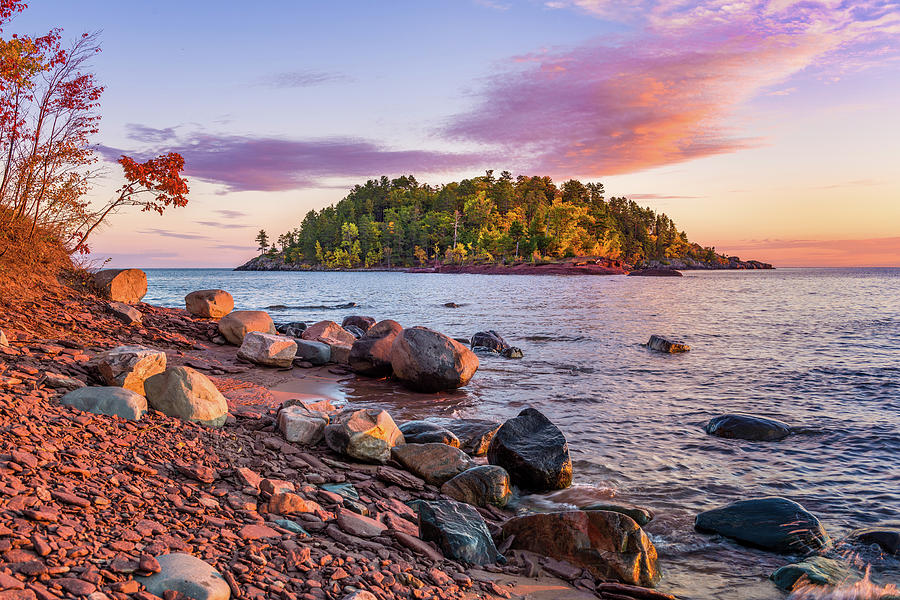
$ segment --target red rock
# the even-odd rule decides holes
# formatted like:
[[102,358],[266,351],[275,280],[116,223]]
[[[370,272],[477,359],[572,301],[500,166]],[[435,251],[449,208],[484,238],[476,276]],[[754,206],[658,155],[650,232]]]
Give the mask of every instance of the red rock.
[[277,531],[270,527],[263,525],[246,525],[237,533],[243,540],[253,540],[278,537],[282,537]]
[[138,563],[138,570],[143,573],[154,574],[161,571],[161,567],[158,561],[154,557],[147,554],[144,554],[140,556]]
[[443,561],[444,557],[440,552],[435,549],[428,543],[418,538],[402,532],[396,531],[391,531],[393,537],[403,546],[421,554],[433,561]]
[[19,590],[24,589],[25,585],[22,581],[4,573],[0,572],[0,590]]
[[24,589],[20,590],[16,590],[0,591],[0,600],[36,600],[36,594],[31,590],[27,590]]
[[34,468],[38,466],[39,462],[36,456],[30,453],[13,449],[10,454],[14,462],[29,468]]
[[23,515],[30,520],[44,522],[56,522],[58,519],[58,515],[56,512],[46,509],[42,509],[34,510],[28,509],[22,511]]
[[74,578],[62,578],[54,580],[54,582],[61,586],[66,592],[75,596],[86,596],[96,591],[96,586],[89,582]]
[[65,491],[51,490],[50,494],[55,499],[63,503],[84,508],[91,506],[91,501],[71,493]]
[[343,508],[339,508],[337,512],[337,523],[341,530],[351,535],[364,538],[369,537],[374,537],[382,533],[386,528],[386,526],[373,519],[358,514]]

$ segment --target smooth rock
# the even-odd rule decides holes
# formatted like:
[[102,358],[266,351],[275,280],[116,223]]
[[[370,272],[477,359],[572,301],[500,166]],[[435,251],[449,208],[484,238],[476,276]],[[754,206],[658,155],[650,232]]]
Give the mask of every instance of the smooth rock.
[[328,345],[331,351],[331,361],[340,364],[347,364],[352,346],[356,339],[353,335],[345,330],[335,322],[326,320],[314,324],[307,329],[301,334],[301,338],[305,340],[317,341]]
[[230,344],[240,346],[247,333],[256,332],[275,334],[274,323],[268,313],[261,311],[233,311],[221,318],[218,323],[218,330]]
[[285,407],[279,411],[277,420],[278,428],[282,433],[287,441],[307,445],[316,445],[324,439],[325,428],[330,419],[327,413],[312,411],[303,406],[296,405]]
[[362,409],[346,411],[333,416],[332,421],[325,429],[325,439],[328,446],[334,451],[365,462],[386,463],[391,457],[391,449],[395,446],[404,444],[403,436],[391,417],[386,411],[375,409]]
[[434,421],[452,432],[460,441],[460,449],[473,456],[481,456],[486,455],[491,441],[502,424],[496,421],[477,419],[435,419]]
[[69,391],[82,388],[86,386],[84,382],[80,380],[50,372],[46,372],[40,382],[47,387]]
[[307,324],[304,322],[291,322],[287,323],[276,324],[276,332],[290,337],[299,338],[303,332],[307,329]]
[[373,519],[343,508],[339,508],[336,515],[336,520],[339,527],[345,532],[354,536],[366,538],[378,536],[388,528],[381,523]]
[[434,423],[421,420],[404,422],[400,427],[402,433],[407,444],[442,443],[458,448],[460,445],[460,440],[449,430]]
[[374,318],[367,316],[358,316],[354,315],[345,317],[341,323],[341,327],[346,328],[349,326],[354,326],[360,329],[365,333],[369,331],[377,322]]
[[99,271],[93,275],[94,285],[100,295],[110,300],[123,303],[132,304],[140,302],[147,292],[147,280],[146,273],[139,269],[109,269]]
[[632,271],[628,273],[628,276],[660,277],[680,277],[684,275],[681,272],[674,269],[650,268],[645,268]]
[[210,289],[206,290],[200,290],[189,293],[185,298],[186,310],[193,315],[205,318],[219,318],[223,317],[232,311],[234,307],[234,301],[232,295],[226,291],[219,289]]
[[167,361],[166,354],[162,351],[141,346],[119,346],[100,355],[97,365],[98,371],[106,383],[111,386],[119,386],[133,391],[141,395],[145,395],[144,383],[147,378],[162,372],[166,369]]
[[653,588],[660,578],[656,549],[644,531],[629,517],[620,513],[603,511],[565,511],[550,513],[538,513],[512,518],[502,525],[503,538],[514,537],[510,548],[526,550],[588,568],[595,577],[602,579],[615,579],[628,584]]
[[372,326],[363,337],[353,343],[348,359],[349,366],[355,373],[373,377],[382,377],[390,375],[392,371],[391,358],[391,350],[394,340],[402,331],[402,326],[394,320],[384,320]]
[[504,340],[500,334],[493,330],[489,330],[475,333],[470,340],[470,344],[473,350],[478,350],[491,352],[499,354],[508,358],[522,358],[523,354],[522,350],[516,347],[512,347]]
[[880,547],[883,552],[895,555],[900,555],[900,527],[887,527],[877,526],[858,529],[851,532],[847,539],[852,541],[868,545],[874,544]]
[[300,524],[295,521],[287,519],[277,519],[273,521],[273,522],[280,527],[291,532],[299,535],[308,536],[309,534]]
[[507,421],[498,429],[491,442],[487,453],[488,463],[504,467],[509,474],[513,484],[525,490],[546,491],[566,488],[572,484],[572,463],[569,455],[567,442],[561,431],[540,412],[532,408],[527,408],[520,412],[518,416]]
[[791,434],[791,429],[789,425],[777,420],[746,414],[734,413],[715,417],[706,424],[704,429],[708,434],[727,439],[739,439],[755,441],[775,441],[783,439]]
[[424,392],[434,392],[459,388],[467,384],[480,365],[477,356],[469,349],[445,335],[424,327],[411,327],[403,330],[395,339],[391,348],[391,359],[394,375],[410,388]]
[[122,302],[116,302],[115,301],[107,303],[107,308],[114,317],[125,324],[140,324],[142,320],[142,313],[131,306]]
[[755,499],[738,501],[723,507],[701,513],[695,518],[695,527],[698,531],[716,533],[750,546],[782,553],[804,553],[813,551],[823,547],[828,543],[828,536],[818,519],[797,503],[781,497],[766,497]]
[[630,504],[610,501],[600,501],[580,508],[580,510],[586,511],[597,510],[622,513],[633,519],[638,525],[643,526],[649,523],[653,518],[653,513],[648,509]]
[[147,398],[131,390],[115,386],[110,387],[85,387],[68,392],[59,401],[64,405],[71,406],[80,410],[91,413],[118,417],[131,420],[138,420],[148,410]]
[[821,556],[813,556],[796,563],[784,566],[774,571],[770,577],[777,587],[789,592],[799,585],[805,585],[836,586],[842,583],[847,583],[858,578],[855,574],[846,564],[841,561]]
[[5,333],[1,329],[0,332],[0,347],[8,348],[10,347],[8,339]]
[[189,367],[173,367],[149,378],[144,382],[148,402],[151,407],[167,415],[199,423],[213,427],[221,427],[226,421],[228,408],[226,400],[211,381],[203,374]]
[[470,468],[462,472],[445,482],[441,488],[441,493],[458,501],[477,506],[485,507],[492,505],[502,507],[507,504],[511,496],[510,482],[508,473],[501,467],[493,465],[483,465]]
[[424,444],[408,444],[397,446],[391,449],[391,457],[415,475],[434,485],[439,486],[459,474],[476,465],[470,457],[457,448],[441,443],[426,443]]
[[230,588],[220,573],[207,563],[189,554],[173,553],[155,557],[161,568],[160,572],[150,576],[136,576],[135,579],[145,587],[147,591],[162,598],[166,590],[173,590],[195,600],[226,600],[230,598],[231,592]]
[[297,346],[296,357],[297,360],[310,363],[316,366],[321,366],[331,361],[331,347],[321,342],[300,339],[294,338]]
[[293,338],[279,335],[259,332],[249,332],[245,335],[237,356],[259,365],[273,367],[290,368],[297,353],[297,344]]
[[498,552],[485,522],[476,509],[469,505],[450,500],[416,501],[411,505],[419,516],[420,539],[437,543],[446,557],[475,565],[492,564],[499,561],[505,562],[503,556]]
[[352,484],[348,483],[333,483],[331,484],[324,484],[319,487],[322,489],[337,494],[348,500],[359,501],[359,494]]
[[353,325],[349,325],[344,328],[344,330],[352,334],[357,340],[363,337],[367,333],[360,328]]
[[692,349],[688,345],[680,341],[676,341],[657,335],[652,335],[647,343],[647,347],[653,350],[665,353],[677,353],[686,352]]

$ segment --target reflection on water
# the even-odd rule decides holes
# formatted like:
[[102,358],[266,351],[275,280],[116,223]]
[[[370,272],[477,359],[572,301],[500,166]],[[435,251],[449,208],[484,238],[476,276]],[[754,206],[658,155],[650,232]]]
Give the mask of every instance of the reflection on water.
[[[347,400],[389,407],[399,420],[429,415],[506,418],[533,404],[559,425],[569,440],[578,488],[557,500],[563,503],[597,494],[647,506],[658,516],[647,528],[659,550],[664,571],[662,589],[691,598],[751,599],[783,597],[766,578],[789,560],[692,531],[695,513],[738,499],[763,495],[782,495],[797,501],[818,516],[836,539],[852,528],[899,519],[900,502],[900,284],[900,269],[818,270],[687,273],[681,278],[482,276],[385,273],[253,273],[212,270],[150,270],[147,302],[182,307],[185,293],[217,286],[233,292],[237,309],[258,309],[274,305],[315,308],[269,309],[275,321],[341,319],[350,313],[395,319],[405,326],[426,325],[456,337],[467,337],[481,329],[495,329],[526,354],[522,361],[482,356],[480,371],[465,390],[439,395],[414,394],[384,381],[346,380],[341,389]],[[804,428],[804,433],[773,443],[738,442],[707,437],[700,427],[713,415],[736,411],[763,414]],[[683,338],[694,350],[685,355],[661,355],[641,347],[653,332]],[[897,561],[872,576],[883,585],[900,579]],[[358,306],[345,310],[332,308],[352,301]],[[554,498],[524,499],[545,504]]]

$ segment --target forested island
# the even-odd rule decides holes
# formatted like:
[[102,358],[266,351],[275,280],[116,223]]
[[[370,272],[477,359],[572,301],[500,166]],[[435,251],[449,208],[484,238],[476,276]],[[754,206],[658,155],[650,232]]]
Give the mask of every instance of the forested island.
[[603,184],[568,180],[559,187],[547,176],[514,176],[505,170],[497,178],[491,170],[483,176],[437,186],[421,184],[412,175],[391,179],[384,176],[353,187],[347,196],[334,205],[308,213],[298,227],[271,240],[263,229],[257,234],[260,254],[236,270],[291,270],[408,269],[450,272],[514,272],[523,272],[524,265],[538,266],[559,265],[598,266],[599,273],[627,272],[636,269],[753,269],[772,268],[770,264],[725,256],[689,240],[667,215],[642,206],[625,197],[606,198]]

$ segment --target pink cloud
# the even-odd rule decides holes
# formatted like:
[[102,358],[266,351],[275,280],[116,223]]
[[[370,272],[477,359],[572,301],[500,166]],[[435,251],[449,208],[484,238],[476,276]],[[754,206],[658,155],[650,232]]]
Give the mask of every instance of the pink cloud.
[[757,259],[773,263],[777,266],[827,266],[838,267],[845,266],[900,267],[900,237],[878,238],[831,240],[783,239],[751,240],[717,244],[717,250],[740,256],[752,256]]
[[854,64],[894,52],[900,21],[897,1],[823,2],[709,0],[703,3],[674,0],[627,2],[616,0],[580,0],[566,4],[606,19],[643,20],[633,37],[597,41],[576,48],[513,58],[509,70],[490,79],[474,109],[451,120],[446,132],[453,138],[500,146],[532,170],[562,176],[605,176],[630,172],[738,150],[761,142],[729,122],[736,108],[809,67],[826,65],[838,69],[841,55]]

